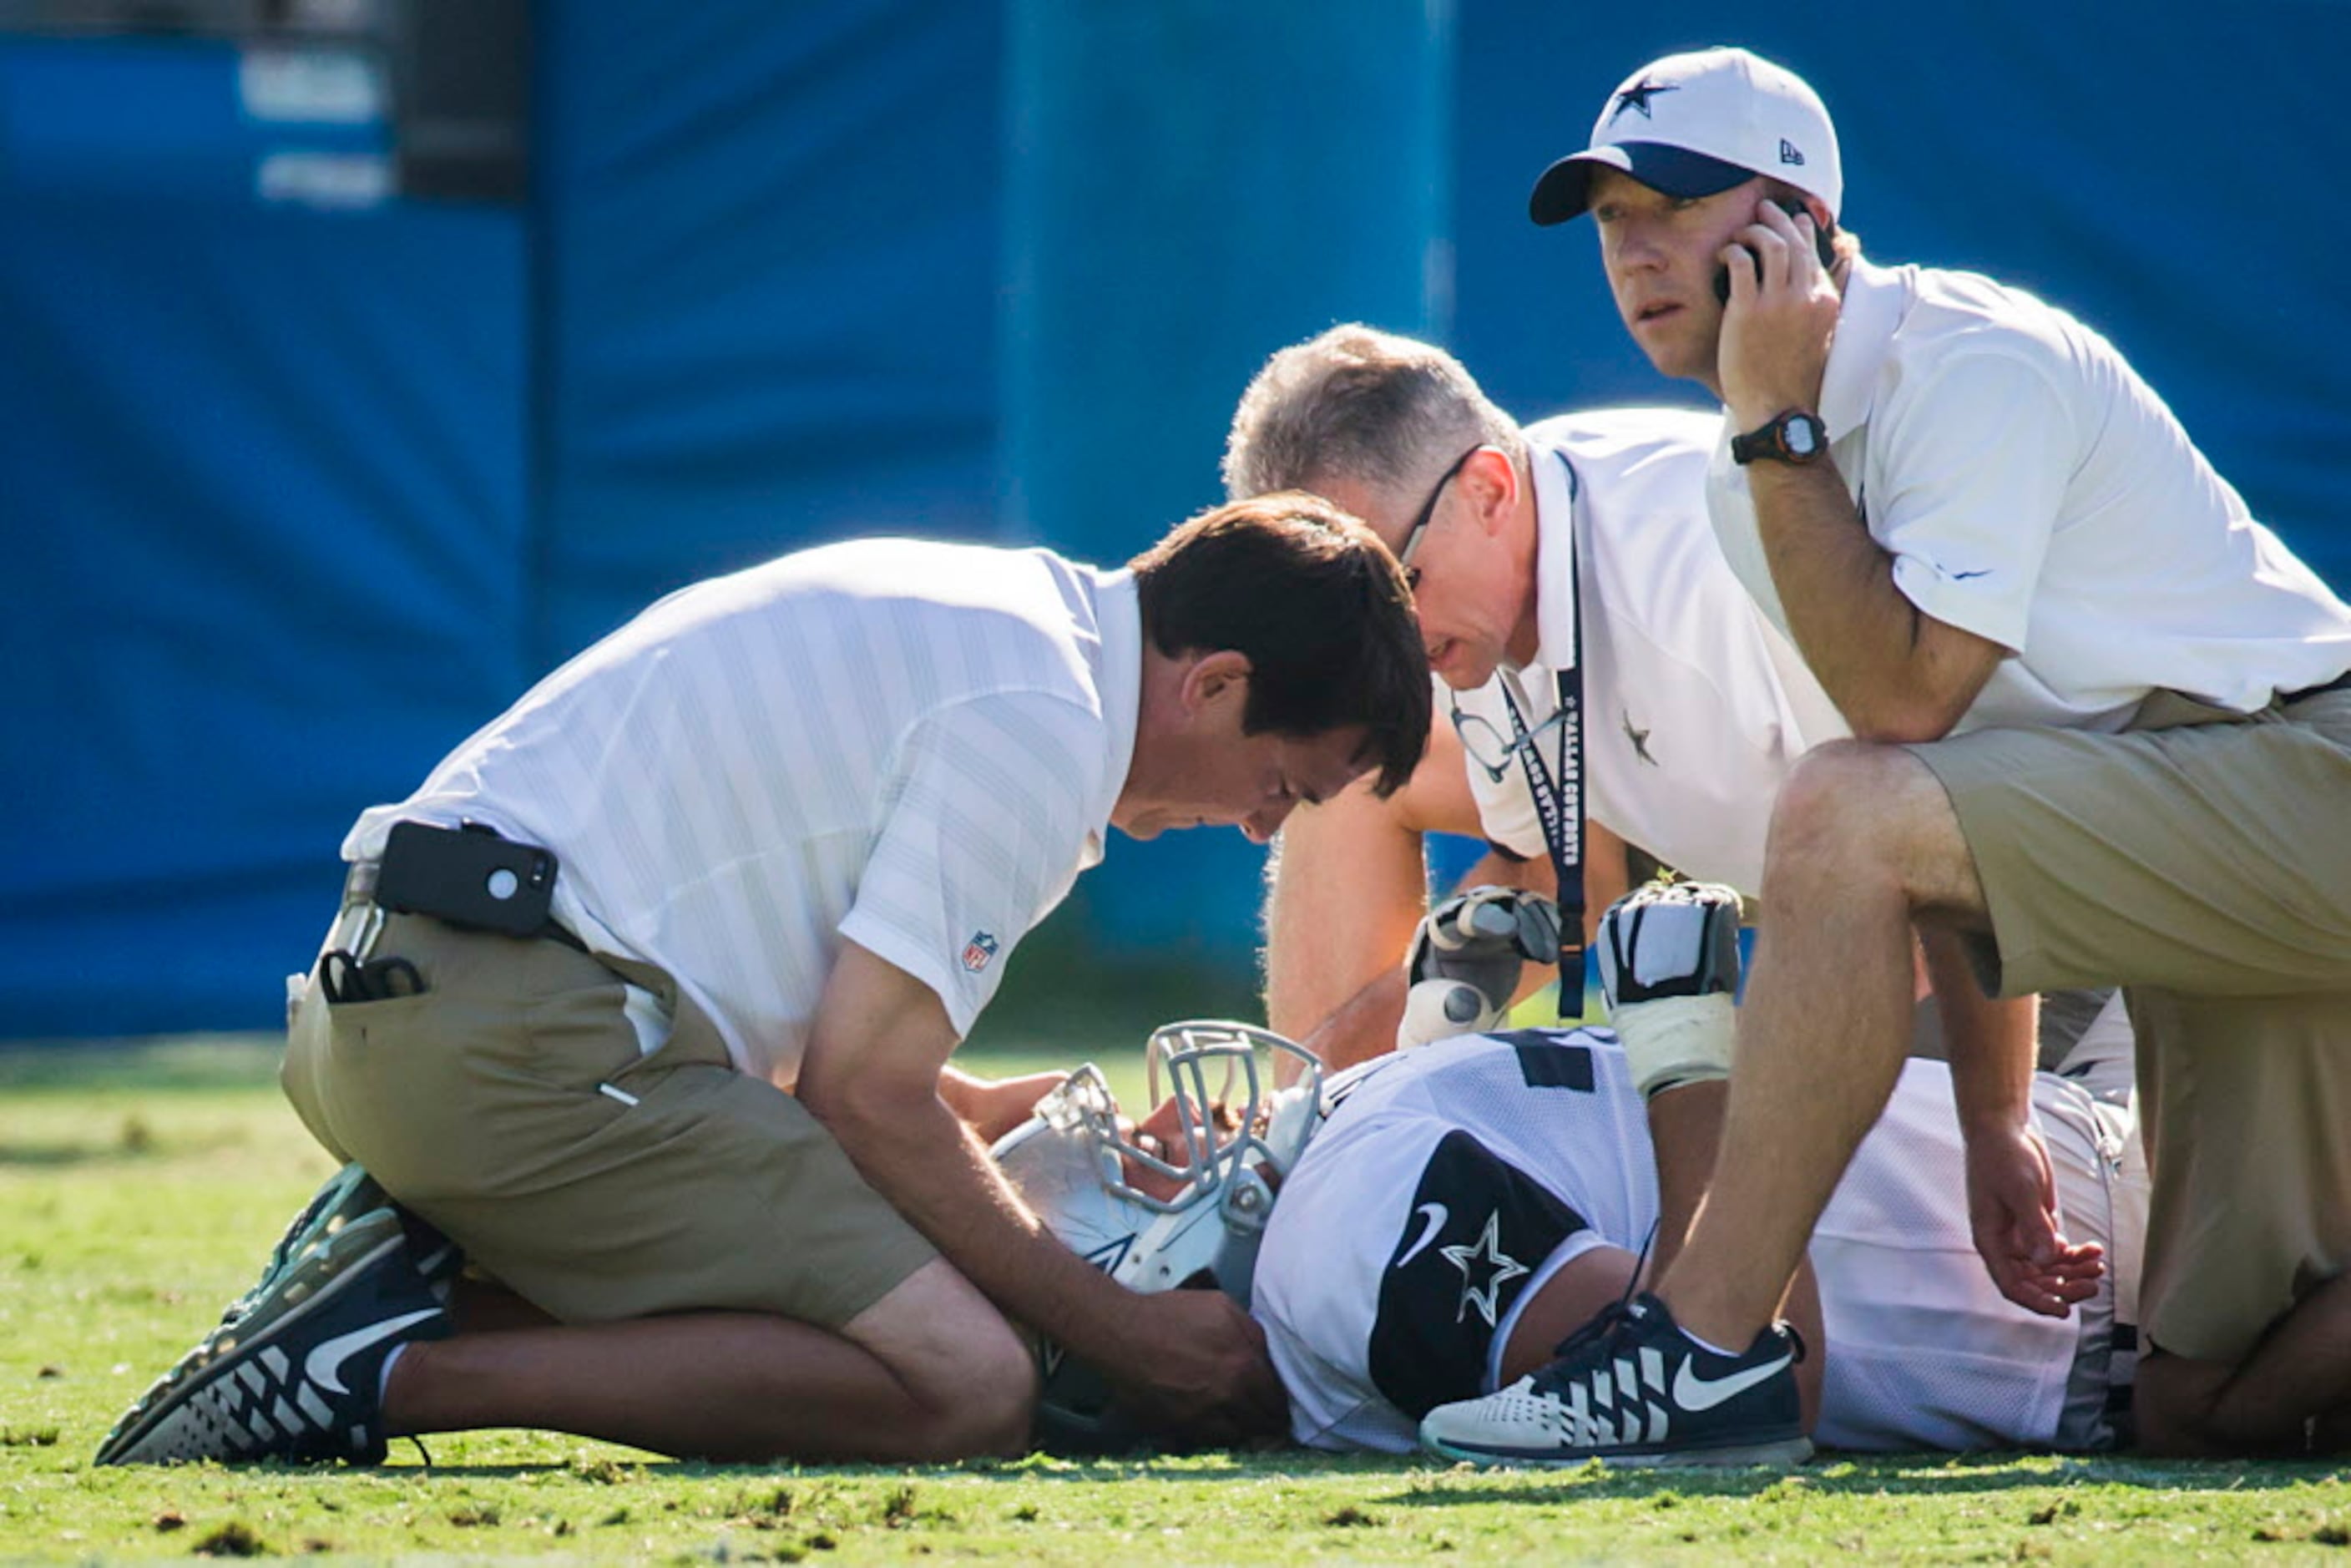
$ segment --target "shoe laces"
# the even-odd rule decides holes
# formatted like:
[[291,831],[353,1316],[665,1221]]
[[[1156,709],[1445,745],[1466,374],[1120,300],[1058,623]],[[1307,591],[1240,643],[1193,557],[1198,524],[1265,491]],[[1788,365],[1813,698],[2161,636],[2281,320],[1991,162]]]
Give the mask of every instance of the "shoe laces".
[[1614,1359],[1607,1347],[1635,1326],[1635,1313],[1627,1299],[1612,1302],[1555,1346],[1552,1362],[1531,1375],[1536,1392],[1557,1395],[1581,1375],[1583,1364],[1593,1361],[1604,1363]]
[[1575,1375],[1565,1365],[1588,1349],[1609,1343],[1634,1326],[1636,1318],[1633,1303],[1656,1236],[1656,1225],[1654,1221],[1644,1238],[1622,1294],[1555,1346],[1552,1363],[1532,1376],[1536,1389],[1549,1394],[1562,1386]]

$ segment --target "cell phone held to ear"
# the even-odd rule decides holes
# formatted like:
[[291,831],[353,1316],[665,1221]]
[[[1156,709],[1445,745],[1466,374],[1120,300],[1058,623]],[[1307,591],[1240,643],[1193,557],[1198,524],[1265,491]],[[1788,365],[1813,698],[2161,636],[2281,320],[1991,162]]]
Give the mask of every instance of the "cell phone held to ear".
[[[1816,253],[1823,267],[1832,267],[1834,261],[1834,225],[1815,230]],[[1731,292],[1729,267],[1718,267],[1714,281],[1714,290],[1718,302],[1727,306]],[[1792,219],[1805,214],[1807,209],[1801,201],[1775,197],[1772,202]]]

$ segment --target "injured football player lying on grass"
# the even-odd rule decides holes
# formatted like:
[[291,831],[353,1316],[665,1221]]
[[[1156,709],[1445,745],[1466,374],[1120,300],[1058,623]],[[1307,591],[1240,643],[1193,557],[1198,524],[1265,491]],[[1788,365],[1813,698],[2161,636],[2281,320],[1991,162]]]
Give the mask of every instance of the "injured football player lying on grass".
[[[1324,1450],[1447,1451],[1422,1420],[1435,1407],[1510,1389],[1593,1312],[1637,1292],[1661,1201],[1652,1124],[1671,1130],[1675,1097],[1720,1095],[1719,1082],[1667,1089],[1646,1104],[1614,1029],[1531,1030],[1458,1037],[1384,1057],[1326,1081],[1311,1064],[1291,1089],[1273,1092],[1272,1058],[1305,1054],[1279,1038],[1238,1025],[1187,1024],[1159,1031],[1150,1046],[1155,1073],[1173,1070],[1176,1088],[1138,1127],[1122,1120],[1098,1073],[1081,1071],[996,1150],[1023,1197],[1066,1242],[1135,1289],[1222,1288],[1250,1308],[1287,1390],[1294,1440]],[[2033,1315],[2000,1296],[1971,1244],[1949,1071],[1943,1063],[1915,1060],[1823,1218],[1788,1312],[1805,1348],[1784,1445],[1761,1458],[1792,1461],[1821,1447],[1865,1450],[2111,1448],[2127,1400],[2146,1176],[2126,1112],[2055,1073],[2037,1076],[2032,1100],[2068,1234],[2102,1242],[2107,1265],[2064,1318]],[[1045,1347],[1040,1446],[1076,1451],[1149,1446],[1111,1409],[1097,1381]],[[1657,1369],[1627,1366],[1611,1410],[1557,1411],[1558,1420],[1642,1420],[1641,1382]],[[1635,1027],[1644,1006],[1611,998],[1619,1027]]]

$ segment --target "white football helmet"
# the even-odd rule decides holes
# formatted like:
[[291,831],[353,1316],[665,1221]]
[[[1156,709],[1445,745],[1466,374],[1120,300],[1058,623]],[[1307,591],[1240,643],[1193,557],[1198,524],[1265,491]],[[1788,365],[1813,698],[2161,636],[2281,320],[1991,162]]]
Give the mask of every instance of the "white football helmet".
[[[1247,1307],[1259,1244],[1280,1182],[1302,1152],[1322,1120],[1322,1066],[1311,1053],[1270,1031],[1233,1021],[1187,1020],[1155,1030],[1145,1047],[1152,1105],[1160,1103],[1163,1077],[1176,1105],[1175,1147],[1147,1149],[1121,1127],[1120,1109],[1098,1068],[1088,1062],[1038,1104],[1034,1117],[999,1140],[990,1152],[1017,1191],[1057,1238],[1118,1282],[1144,1294],[1176,1288],[1217,1288]],[[1106,1383],[1041,1339],[1035,1344],[1044,1379],[1039,1444],[1055,1452],[1097,1452],[1133,1446],[1144,1437],[1113,1413]],[[1301,1064],[1297,1082],[1277,1092],[1271,1066],[1285,1055]]]

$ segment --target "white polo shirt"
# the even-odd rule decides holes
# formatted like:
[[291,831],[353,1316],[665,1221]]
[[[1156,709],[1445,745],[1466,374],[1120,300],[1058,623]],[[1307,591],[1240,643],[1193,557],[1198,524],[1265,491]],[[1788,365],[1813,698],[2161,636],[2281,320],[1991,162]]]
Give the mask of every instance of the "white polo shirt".
[[[2104,338],[2034,297],[1972,274],[1905,267],[1883,269],[1856,259],[1844,295],[1819,408],[1836,463],[1875,539],[1893,556],[1895,584],[1921,612],[2010,650],[1957,730],[2024,724],[2118,729],[2151,688],[2168,688],[2241,713],[2262,708],[2275,693],[2321,685],[2351,667],[2351,612],[2262,525],[2198,451],[2166,405]],[[1729,429],[1721,431],[1708,480],[1711,519],[1733,570],[1780,629],[1788,626],[1760,540],[1746,471],[1729,459]]]
[[739,1067],[790,1087],[825,979],[847,938],[914,976],[936,993],[960,1035],[993,994],[1013,946],[1096,861],[1133,754],[1141,679],[1141,618],[1133,576],[1074,564],[1048,552],[884,539],[814,549],[675,592],[564,665],[449,756],[410,800],[365,812],[342,846],[346,860],[374,859],[394,821],[479,821],[559,857],[555,915],[596,950],[661,966],[714,1018]]
[[[1527,428],[1538,517],[1538,659],[1519,674],[1538,724],[1555,708],[1555,669],[1573,659],[1571,572],[1577,573],[1583,595],[1587,808],[1593,820],[1688,875],[1759,892],[1771,804],[1794,759],[1811,746],[1850,732],[1790,641],[1763,619],[1723,559],[1705,517],[1705,476],[1718,417],[1673,409],[1626,409],[1563,415]],[[1500,781],[1472,762],[1468,775],[1488,838],[1538,860],[1547,852],[1524,770],[1513,759]],[[1512,735],[1499,679],[1458,698],[1462,713],[1484,718],[1503,738]],[[1557,731],[1536,741],[1546,765],[1557,768]],[[1439,687],[1440,715],[1454,695]]]

